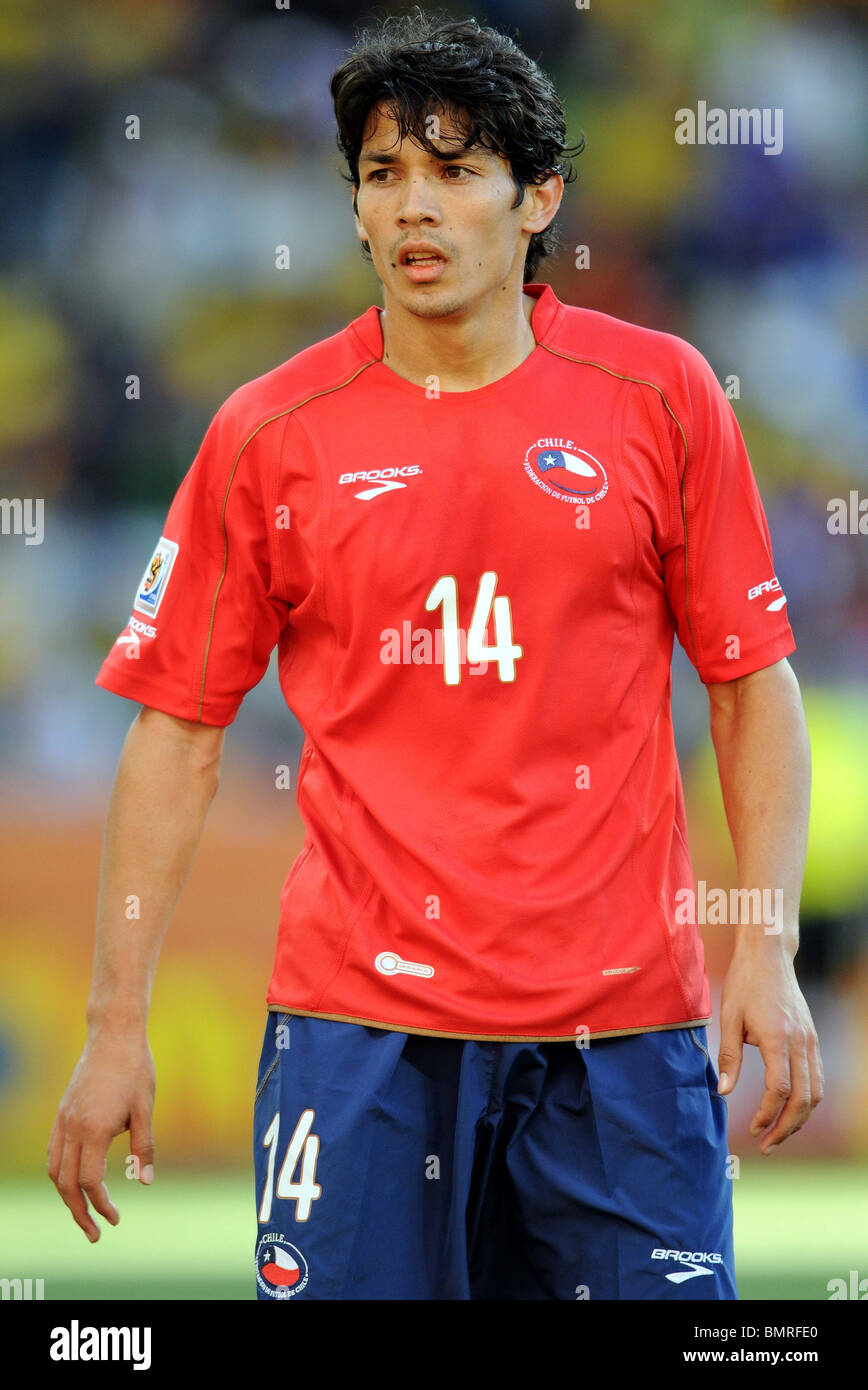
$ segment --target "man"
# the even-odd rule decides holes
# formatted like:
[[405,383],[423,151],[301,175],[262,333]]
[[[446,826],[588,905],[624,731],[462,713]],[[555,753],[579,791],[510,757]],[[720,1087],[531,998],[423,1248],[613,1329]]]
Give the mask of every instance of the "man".
[[[345,329],[241,388],[219,410],[170,511],[134,608],[97,681],[145,706],[128,735],[108,816],[87,1046],[60,1107],[48,1167],[75,1219],[95,1241],[98,1227],[86,1206],[117,1222],[103,1173],[112,1135],[128,1130],[144,1183],[152,1178],[153,1067],[145,1034],[147,1000],[163,935],[216,786],[223,732],[278,645],[281,687],[305,731],[297,798],[308,832],[285,887],[254,1113],[257,1205],[256,1294],[263,1299],[734,1299],[731,1186],[727,1176],[726,1114],[705,1042],[710,996],[696,924],[678,911],[693,882],[669,709],[674,630],[709,691],[712,730],[742,888],[782,892],[783,914],[734,924],[734,951],[723,995],[720,1093],[736,1083],[744,1042],[760,1047],[765,1062],[765,1090],[753,1121],[764,1154],[801,1127],[823,1090],[814,1027],[794,974],[810,761],[800,697],[787,657],[795,647],[773,566],[767,525],[736,421],[708,366],[692,347],[672,337],[563,304],[534,277],[564,191],[564,110],[547,79],[509,38],[417,12],[363,37],[331,81],[356,221],[383,288],[384,310],[372,306]],[[141,917],[133,938],[122,916],[127,893],[141,895]],[[145,827],[138,808],[165,808]]]

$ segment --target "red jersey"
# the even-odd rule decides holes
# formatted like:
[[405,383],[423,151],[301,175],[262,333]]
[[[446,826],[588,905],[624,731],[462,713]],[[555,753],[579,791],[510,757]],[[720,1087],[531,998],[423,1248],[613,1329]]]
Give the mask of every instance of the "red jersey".
[[136,593],[132,618],[99,672],[97,684],[184,719],[227,726],[278,646],[280,687],[305,733],[296,792],[306,838],[285,882],[269,1008],[405,1031],[500,1040],[608,1036],[708,1022],[710,997],[698,927],[676,921],[676,892],[694,886],[671,716],[671,656],[675,632],[703,682],[725,682],[774,663],[795,650],[758,491],[734,413],[704,358],[683,340],[559,302],[550,286],[532,283],[534,351],[508,375],[477,390],[450,393],[412,383],[385,365],[378,307],[232,394],[218,411],[172,504],[159,544]]

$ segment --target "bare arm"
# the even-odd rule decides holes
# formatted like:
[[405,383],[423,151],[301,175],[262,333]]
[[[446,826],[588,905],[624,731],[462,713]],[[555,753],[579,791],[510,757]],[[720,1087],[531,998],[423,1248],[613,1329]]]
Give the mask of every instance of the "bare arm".
[[798,912],[806,852],[810,793],[810,749],[798,682],[786,659],[735,681],[708,685],[711,732],[716,753],[724,803],[737,861],[739,888],[766,890],[781,909],[773,923],[740,922],[734,926],[735,942],[721,1002],[720,1093],[730,1092],[738,1080],[744,1042],[760,1047],[765,1065],[765,1091],[751,1126],[752,1136],[761,1138],[761,1151],[766,1154],[803,1125],[823,1095],[823,1073],[816,1031],[795,976],[793,961],[798,947]]
[[88,1038],[59,1107],[48,1150],[48,1171],[74,1218],[93,1242],[99,1238],[99,1229],[88,1210],[87,1200],[114,1225],[119,1215],[103,1184],[110,1140],[127,1129],[141,1182],[152,1181],[154,1069],[146,1032],[148,1008],[159,951],[175,905],[192,866],[208,807],[217,789],[224,729],[182,720],[150,708],[141,709],[126,737],[111,797],[104,836],[92,984],[87,1008]]

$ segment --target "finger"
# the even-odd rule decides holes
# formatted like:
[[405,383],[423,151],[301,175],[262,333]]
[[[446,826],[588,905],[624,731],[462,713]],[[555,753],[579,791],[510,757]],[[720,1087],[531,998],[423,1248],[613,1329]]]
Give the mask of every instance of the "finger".
[[811,1082],[811,1110],[815,1108],[824,1097],[824,1071],[817,1036],[813,1033],[809,1036],[807,1053]]
[[64,1145],[65,1131],[65,1124],[58,1115],[50,1136],[47,1152],[47,1171],[50,1178],[55,1185],[59,1176]]
[[718,1056],[718,1094],[727,1094],[734,1088],[738,1080],[742,1063],[744,1029],[742,1019],[738,1017],[730,1021],[721,1018],[721,1041]]
[[88,1211],[87,1202],[79,1182],[79,1170],[81,1145],[67,1136],[64,1145],[59,1174],[56,1185],[61,1198],[71,1211],[72,1217],[94,1244],[99,1238],[99,1229]]
[[113,1225],[118,1225],[119,1214],[109,1195],[104,1182],[107,1152],[111,1139],[111,1135],[98,1139],[90,1139],[85,1141],[82,1147],[80,1162],[80,1185],[94,1209],[107,1219]]
[[760,1147],[762,1153],[767,1154],[800,1128],[809,1115],[811,1106],[811,1083],[806,1051],[807,1038],[802,1034],[791,1040],[789,1057],[790,1067],[790,1095],[770,1131],[764,1135]]
[[154,1142],[152,1126],[152,1110],[136,1110],[131,1116],[130,1131],[130,1141],[131,1153],[139,1160],[137,1165],[139,1180],[147,1186],[154,1181]]
[[773,1043],[759,1044],[765,1064],[765,1089],[758,1109],[753,1118],[750,1128],[751,1135],[756,1138],[775,1121],[789,1098],[791,1090],[789,1052],[785,1040],[781,1039]]

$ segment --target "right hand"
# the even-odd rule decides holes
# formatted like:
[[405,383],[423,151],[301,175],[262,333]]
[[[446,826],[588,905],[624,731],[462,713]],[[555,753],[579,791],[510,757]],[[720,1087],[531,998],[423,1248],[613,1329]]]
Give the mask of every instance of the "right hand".
[[108,1149],[114,1136],[129,1130],[131,1155],[136,1159],[135,1174],[146,1185],[153,1181],[154,1147],[152,1121],[155,1086],[154,1064],[145,1032],[117,1026],[110,1029],[102,1028],[89,1037],[59,1105],[48,1148],[48,1173],[76,1222],[93,1243],[99,1239],[100,1231],[88,1208],[88,1203],[112,1225],[118,1224],[119,1214],[104,1184]]

